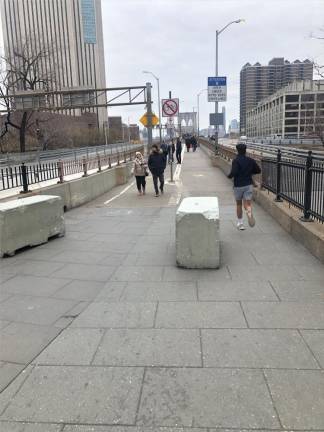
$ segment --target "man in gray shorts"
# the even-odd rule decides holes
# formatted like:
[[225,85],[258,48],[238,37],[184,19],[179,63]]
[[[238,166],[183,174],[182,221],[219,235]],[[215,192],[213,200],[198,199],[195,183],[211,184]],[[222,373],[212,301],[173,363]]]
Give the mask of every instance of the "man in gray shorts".
[[232,168],[228,178],[234,178],[234,193],[237,209],[237,228],[241,230],[245,229],[243,222],[243,213],[242,202],[249,222],[248,223],[252,228],[255,224],[255,220],[252,211],[253,180],[252,176],[261,172],[260,168],[254,159],[246,156],[246,145],[240,142],[236,147],[238,154],[236,158],[232,162]]

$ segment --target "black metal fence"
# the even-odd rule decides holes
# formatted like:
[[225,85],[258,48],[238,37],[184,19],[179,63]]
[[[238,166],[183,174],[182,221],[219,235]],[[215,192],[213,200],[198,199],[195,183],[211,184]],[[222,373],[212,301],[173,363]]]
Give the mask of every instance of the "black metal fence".
[[276,200],[280,201],[284,200],[303,211],[303,221],[309,221],[316,219],[324,223],[324,159],[314,156],[310,150],[307,157],[289,157],[283,156],[279,149],[276,158],[263,158],[261,162],[262,166],[262,187],[273,192],[276,196]]
[[98,172],[105,168],[109,169],[114,165],[118,165],[132,160],[136,151],[143,151],[143,148],[137,147],[128,151],[117,152],[110,155],[98,155],[94,157],[60,161],[38,164],[32,164],[28,165],[23,163],[18,166],[4,168],[0,169],[0,191],[16,188],[22,188],[21,192],[26,194],[29,190],[28,186],[35,184],[57,179],[60,184],[64,181],[64,177],[80,173],[86,177],[92,169]]

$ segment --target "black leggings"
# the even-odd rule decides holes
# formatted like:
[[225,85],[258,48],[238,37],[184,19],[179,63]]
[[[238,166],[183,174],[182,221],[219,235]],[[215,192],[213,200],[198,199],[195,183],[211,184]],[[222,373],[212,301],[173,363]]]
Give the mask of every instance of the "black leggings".
[[162,173],[157,175],[153,174],[152,177],[153,175],[153,182],[156,195],[157,194],[159,193],[158,184],[158,179],[160,182],[160,188],[161,192],[163,192],[164,184],[164,173]]
[[141,192],[141,190],[145,191],[146,181],[145,176],[136,176],[136,182],[138,191]]

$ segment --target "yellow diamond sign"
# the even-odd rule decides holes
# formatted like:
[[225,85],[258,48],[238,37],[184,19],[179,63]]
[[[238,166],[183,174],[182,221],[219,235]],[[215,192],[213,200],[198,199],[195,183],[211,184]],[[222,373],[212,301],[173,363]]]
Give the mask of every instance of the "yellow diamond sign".
[[[148,113],[145,113],[140,119],[139,121],[146,127],[148,126]],[[156,126],[159,122],[159,118],[153,113],[152,114],[152,126]]]

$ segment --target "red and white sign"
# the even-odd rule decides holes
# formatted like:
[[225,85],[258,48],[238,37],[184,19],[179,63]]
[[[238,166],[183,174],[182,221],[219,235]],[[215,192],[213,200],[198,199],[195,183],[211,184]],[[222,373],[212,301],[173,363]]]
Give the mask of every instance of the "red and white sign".
[[177,115],[179,111],[179,99],[162,99],[162,116],[165,117],[172,117]]

